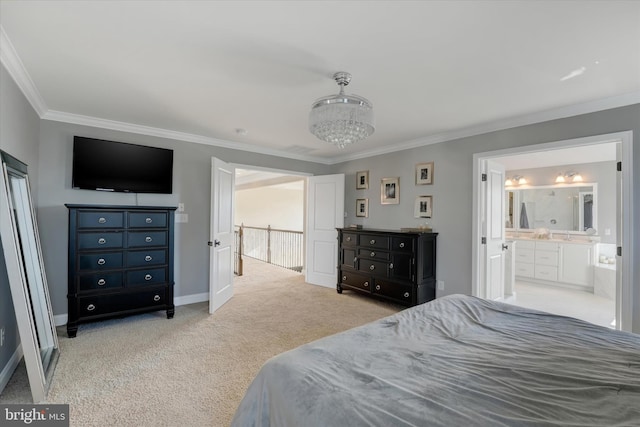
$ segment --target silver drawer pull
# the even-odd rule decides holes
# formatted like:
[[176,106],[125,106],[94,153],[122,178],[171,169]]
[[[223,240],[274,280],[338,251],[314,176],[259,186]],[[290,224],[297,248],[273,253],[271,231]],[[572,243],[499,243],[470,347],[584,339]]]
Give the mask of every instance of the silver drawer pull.
[[147,224],[151,224],[153,222],[152,218],[148,217],[145,220],[145,221]]
[[152,275],[150,274],[146,274],[144,278],[147,282],[148,281],[152,279]]
[[151,262],[152,258],[150,255],[146,255],[148,256],[145,256],[145,261],[149,262],[150,260]]
[[89,304],[86,309],[88,310],[86,311],[92,311],[96,309],[94,308],[96,308],[94,304]]
[[346,239],[346,241],[351,241],[351,237],[349,236],[347,236]]
[[405,292],[404,295],[405,298],[408,298],[410,296],[409,292]]
[[370,255],[371,257],[375,257],[376,255],[376,253],[375,252],[371,252]]
[[405,246],[404,242],[401,242],[399,245],[400,248],[404,248]]
[[375,269],[375,265],[370,265],[370,270],[374,271],[373,270]]
[[99,223],[102,224],[106,223],[107,222],[106,218],[102,217],[101,216],[98,220]]
[[379,291],[381,289],[380,285],[376,285],[375,289]]
[[346,281],[347,280],[347,276],[343,276],[342,279],[342,281]]
[[97,264],[100,265],[104,265],[106,262],[107,261],[103,258],[101,258],[97,260]]
[[156,294],[153,298],[153,299],[155,302],[160,301],[161,297],[160,296]]
[[370,244],[373,244],[371,245],[375,244],[376,240],[375,242],[375,239],[371,239],[370,242]]
[[105,279],[102,278],[98,280],[97,283],[100,286],[104,286],[106,283]]
[[106,243],[106,239],[104,238],[99,238],[98,240],[98,244],[102,245]]
[[146,237],[145,238],[145,242],[152,242],[152,237],[148,236]]
[[364,287],[368,287],[369,286],[369,282],[367,281],[363,283]]
[[389,266],[390,269],[393,269],[394,267],[393,263],[392,262]]

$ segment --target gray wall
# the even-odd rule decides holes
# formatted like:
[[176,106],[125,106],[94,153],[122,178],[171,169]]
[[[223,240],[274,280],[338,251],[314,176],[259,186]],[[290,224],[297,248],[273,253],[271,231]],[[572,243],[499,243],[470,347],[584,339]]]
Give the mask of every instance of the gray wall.
[[[38,180],[38,162],[39,128],[40,119],[9,75],[4,67],[0,65],[0,149],[17,158],[28,165],[28,171],[32,182],[34,202],[37,207],[37,186],[33,184]],[[4,254],[0,244],[0,328],[5,327],[6,342],[0,349],[0,372],[3,370],[19,345],[19,337],[4,258]]]
[[[315,174],[327,174],[330,166],[186,142],[44,120],[40,124],[40,147],[38,217],[44,258],[54,314],[59,315],[67,313],[67,265],[68,213],[64,203],[85,204],[176,206],[183,202],[190,222],[176,224],[175,266],[175,297],[194,295],[208,292],[209,274],[209,261],[210,203],[211,157],[215,156],[226,162]],[[174,149],[174,180],[173,195],[164,195],[115,193],[71,189],[73,135]]]
[[[332,167],[333,173],[346,173],[345,204],[348,214],[344,224],[363,224],[370,227],[390,228],[411,227],[425,222],[412,217],[415,195],[433,195],[433,218],[429,221],[438,234],[437,277],[445,282],[445,290],[438,292],[439,296],[457,293],[472,294],[472,186],[473,154],[479,153],[629,130],[634,131],[633,154],[634,170],[640,163],[640,103],[629,106],[509,129],[440,143],[389,154],[337,164]],[[380,179],[384,177],[400,177],[400,205],[380,205]],[[435,161],[433,185],[415,185],[414,171],[415,163]],[[637,267],[631,282],[633,286],[633,330],[640,334],[640,272]],[[640,224],[636,222],[635,234],[632,239],[633,253],[632,265],[640,266]],[[369,218],[355,218],[355,202],[356,198],[369,198]],[[355,190],[355,173],[362,170],[369,170],[370,184],[367,190]],[[635,218],[640,214],[640,173],[635,173],[633,185]]]
[[[601,243],[616,243],[616,210],[612,208],[616,203],[616,162],[613,161],[584,164],[573,164],[569,166],[559,166],[530,169],[507,170],[506,176],[522,175],[527,178],[527,186],[534,186],[555,185],[555,177],[562,171],[572,170],[573,171],[579,171],[583,177],[585,183],[597,183],[597,217],[598,225],[596,230],[600,238]],[[509,190],[518,190],[518,185],[509,188]],[[610,229],[610,235],[605,235],[605,229]]]

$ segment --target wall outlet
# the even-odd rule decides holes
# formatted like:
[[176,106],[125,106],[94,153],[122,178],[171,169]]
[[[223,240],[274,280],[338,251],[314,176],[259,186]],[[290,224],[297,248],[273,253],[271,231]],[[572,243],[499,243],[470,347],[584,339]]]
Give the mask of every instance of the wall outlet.
[[175,214],[175,222],[178,223],[188,223],[189,219],[188,218],[188,214],[182,213],[180,214]]
[[185,211],[185,207],[184,203],[178,203],[178,212],[183,212]]
[[0,329],[0,347],[4,345],[5,333],[5,328],[3,327],[1,328]]
[[442,280],[437,280],[437,290],[444,290],[444,281]]

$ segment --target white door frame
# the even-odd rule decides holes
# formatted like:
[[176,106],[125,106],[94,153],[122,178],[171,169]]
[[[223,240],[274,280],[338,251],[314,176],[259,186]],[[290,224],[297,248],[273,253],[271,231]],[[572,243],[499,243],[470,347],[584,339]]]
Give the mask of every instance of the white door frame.
[[487,296],[481,278],[483,249],[481,244],[482,230],[481,224],[482,212],[482,204],[480,198],[482,182],[480,177],[482,161],[499,157],[587,145],[592,145],[609,142],[621,142],[622,156],[622,232],[618,231],[621,237],[619,244],[622,248],[623,257],[618,257],[618,267],[622,274],[622,278],[618,275],[616,290],[616,326],[622,330],[631,331],[634,295],[633,282],[635,272],[632,264],[634,259],[632,242],[634,234],[633,213],[633,193],[632,189],[633,177],[632,163],[633,159],[633,131],[627,131],[525,146],[473,154],[473,169],[472,261],[472,294],[483,298]]

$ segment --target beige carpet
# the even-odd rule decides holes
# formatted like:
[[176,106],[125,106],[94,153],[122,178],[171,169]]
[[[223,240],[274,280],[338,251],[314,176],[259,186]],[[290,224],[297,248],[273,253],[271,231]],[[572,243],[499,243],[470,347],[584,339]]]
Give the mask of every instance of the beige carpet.
[[[262,364],[271,357],[300,345],[395,313],[401,307],[372,300],[346,291],[340,296],[335,290],[306,284],[301,274],[249,260],[245,266],[248,275],[236,279],[234,297],[214,314],[209,316],[207,302],[177,307],[175,318],[167,321],[163,311],[126,318],[81,325],[76,339],[67,339],[64,327],[59,329],[61,355],[47,403],[70,403],[71,426],[228,426],[243,394]],[[2,403],[20,403],[31,402],[24,367],[20,366],[0,397]]]

